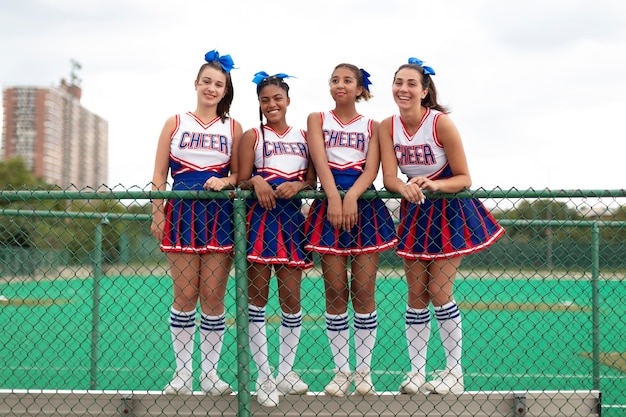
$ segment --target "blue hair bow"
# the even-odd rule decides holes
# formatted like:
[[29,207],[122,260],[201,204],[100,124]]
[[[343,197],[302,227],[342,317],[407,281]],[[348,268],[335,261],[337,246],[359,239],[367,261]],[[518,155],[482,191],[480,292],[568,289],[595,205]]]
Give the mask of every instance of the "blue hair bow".
[[369,78],[371,76],[370,75],[367,71],[362,68],[360,68],[361,73],[363,78],[363,85],[365,89],[369,92],[369,87],[372,83]]
[[417,58],[412,57],[408,59],[408,63],[410,64],[414,64],[419,66],[422,67],[425,75],[435,75],[435,72],[432,67],[427,66],[423,65],[423,61]]
[[263,80],[267,78],[274,77],[282,79],[289,78],[295,78],[295,77],[282,73],[275,74],[271,76],[264,71],[261,71],[256,73],[252,81],[256,84],[259,85]]
[[205,58],[206,62],[211,62],[218,61],[226,73],[230,73],[231,70],[235,68],[234,63],[230,55],[226,55],[220,56],[216,49],[206,53]]

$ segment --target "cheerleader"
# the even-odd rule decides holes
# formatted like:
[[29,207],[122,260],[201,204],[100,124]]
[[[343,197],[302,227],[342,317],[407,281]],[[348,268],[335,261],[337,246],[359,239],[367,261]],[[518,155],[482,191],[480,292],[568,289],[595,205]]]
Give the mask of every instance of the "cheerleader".
[[[463,256],[485,249],[505,233],[479,200],[471,198],[426,198],[424,191],[432,192],[453,193],[468,189],[471,185],[471,178],[460,134],[443,106],[437,103],[437,93],[432,78],[434,70],[415,58],[410,58],[409,63],[401,66],[394,75],[392,93],[400,114],[382,120],[380,128],[380,143],[384,185],[388,190],[402,195],[397,253],[403,259],[408,288],[408,297],[405,324],[411,370],[398,389],[403,393],[462,393],[464,389],[462,363],[462,336],[461,315],[453,295],[453,284]],[[426,382],[426,360],[431,318],[428,306],[432,303],[446,357],[446,370],[436,372],[433,380]],[[398,169],[409,178],[406,182],[398,177]]]
[[[263,406],[271,407],[279,404],[279,394],[302,394],[308,392],[308,386],[293,368],[302,326],[301,291],[302,271],[313,266],[310,254],[304,250],[304,219],[301,200],[291,198],[300,191],[315,188],[315,172],[309,161],[306,132],[288,125],[286,119],[287,108],[290,104],[289,85],[285,82],[286,74],[278,74],[271,76],[264,72],[258,72],[253,80],[257,85],[261,125],[245,132],[240,145],[239,160],[241,188],[253,188],[257,199],[249,202],[247,221],[248,250],[247,254],[249,289],[249,325],[250,347],[258,372],[256,387],[257,401]],[[276,379],[269,367],[265,311],[268,300],[270,280],[273,270],[277,277],[281,315],[278,371]]]
[[[224,301],[229,273],[232,263],[233,240],[231,203],[227,200],[172,199],[153,201],[151,233],[160,242],[160,250],[166,253],[173,281],[173,302],[170,313],[170,326],[176,365],[174,377],[164,390],[166,394],[191,394],[193,389],[192,367],[197,303],[200,302],[200,346],[202,355],[200,385],[203,392],[209,395],[221,395],[233,392],[231,386],[219,378],[217,372],[225,328],[225,316]],[[221,190],[233,187],[237,182],[238,163],[236,150],[242,131],[241,124],[228,116],[234,93],[230,72],[234,65],[230,55],[220,56],[216,50],[205,54],[206,63],[201,66],[194,83],[197,97],[196,110],[170,117],[165,123],[159,138],[151,190],[166,190],[168,173],[173,177],[172,190]]]
[[[335,67],[330,80],[330,93],[336,105],[333,110],[309,114],[307,124],[310,154],[326,198],[314,200],[310,209],[306,227],[307,249],[320,254],[325,288],[327,334],[334,362],[334,376],[325,388],[325,393],[332,396],[346,396],[353,382],[355,394],[364,395],[376,394],[370,370],[378,323],[375,296],[379,252],[395,247],[397,241],[393,221],[382,199],[360,199],[365,191],[374,189],[372,185],[378,173],[380,162],[378,135],[378,123],[357,113],[356,102],[370,99],[369,73],[351,64],[344,63]],[[351,371],[349,360],[350,355],[348,305],[351,297],[354,314],[355,373]],[[348,268],[352,276],[348,280]],[[346,192],[342,198],[340,191]]]

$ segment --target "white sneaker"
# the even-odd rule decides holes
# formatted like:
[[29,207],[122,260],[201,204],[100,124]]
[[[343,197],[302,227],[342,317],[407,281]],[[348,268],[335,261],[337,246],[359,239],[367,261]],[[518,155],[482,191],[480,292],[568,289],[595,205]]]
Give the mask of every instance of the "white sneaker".
[[220,379],[215,370],[206,374],[202,374],[200,379],[202,391],[206,394],[211,396],[215,396],[226,395],[232,393],[233,391],[230,385],[224,381]]
[[399,388],[399,392],[405,394],[414,394],[418,393],[420,389],[425,383],[425,377],[421,374],[417,372],[411,372],[407,374],[407,375],[405,380],[401,383]]
[[294,370],[293,370],[284,375],[279,374],[276,380],[277,386],[279,393],[284,395],[293,394],[303,394],[307,392],[309,388],[308,386]]
[[171,382],[165,387],[164,392],[166,394],[172,394],[191,395],[193,391],[193,380],[192,376],[190,372],[186,370],[182,370],[176,372]]
[[456,394],[462,394],[464,391],[464,383],[463,376],[454,373],[453,371],[447,369],[445,370],[435,372],[435,379],[424,384],[420,389],[421,392],[428,394],[428,393],[445,394],[451,393]]
[[263,381],[257,381],[256,390],[257,400],[260,405],[264,407],[276,407],[279,403],[279,394],[277,388],[276,383],[274,378],[270,376]]
[[331,396],[341,397],[345,397],[349,393],[351,382],[351,373],[348,371],[342,371],[336,370],[334,378],[330,382],[324,389],[325,393]]
[[354,381],[354,385],[355,389],[354,394],[362,395],[364,396],[371,395],[375,395],[376,393],[371,377],[371,373],[369,369],[365,369],[363,370],[358,370],[353,374]]

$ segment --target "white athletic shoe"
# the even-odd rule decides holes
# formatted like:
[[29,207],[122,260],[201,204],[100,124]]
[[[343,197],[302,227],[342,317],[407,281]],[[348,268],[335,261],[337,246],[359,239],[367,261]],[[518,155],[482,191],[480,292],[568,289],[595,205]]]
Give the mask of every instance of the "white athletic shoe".
[[233,391],[230,385],[224,381],[220,379],[215,371],[212,371],[206,374],[203,373],[200,380],[201,384],[202,391],[206,394],[211,396],[215,396],[226,395],[232,393]]
[[363,370],[358,370],[353,374],[354,384],[355,389],[354,392],[355,395],[361,395],[365,396],[370,395],[375,395],[376,393],[371,377],[371,373],[369,369],[365,369]]
[[464,385],[463,374],[459,375],[450,370],[446,369],[446,370],[435,372],[435,379],[424,384],[420,389],[420,391],[426,394],[432,393],[443,394],[453,393],[458,395],[464,393]]
[[164,392],[166,394],[170,394],[191,395],[193,391],[193,380],[192,376],[190,372],[186,370],[182,370],[175,373],[173,378],[171,382],[165,387]]
[[308,386],[295,371],[292,370],[285,375],[284,376],[279,374],[276,380],[277,386],[279,392],[284,395],[293,394],[303,394],[307,392],[309,388]]
[[348,371],[342,371],[336,370],[334,378],[330,382],[325,388],[324,390],[327,395],[339,397],[345,397],[349,393],[351,382],[351,373]]
[[418,372],[411,372],[407,374],[407,375],[405,380],[401,383],[399,388],[399,392],[403,394],[415,394],[419,392],[420,388],[424,385],[426,381],[424,376]]
[[257,400],[260,405],[264,407],[276,407],[279,403],[279,395],[275,380],[274,378],[270,376],[263,381],[257,381],[256,390]]

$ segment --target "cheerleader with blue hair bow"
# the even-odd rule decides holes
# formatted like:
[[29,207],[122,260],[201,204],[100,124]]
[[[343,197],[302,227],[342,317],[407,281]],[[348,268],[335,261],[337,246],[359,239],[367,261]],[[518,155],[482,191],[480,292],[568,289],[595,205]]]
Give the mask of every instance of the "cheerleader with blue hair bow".
[[[378,122],[364,116],[357,111],[356,103],[371,98],[369,73],[353,64],[343,63],[336,66],[330,78],[330,93],[335,103],[334,110],[312,113],[308,116],[307,127],[311,157],[326,198],[313,200],[306,226],[306,248],[320,255],[325,288],[326,316],[326,331],[333,359],[334,374],[324,390],[327,395],[342,397],[348,395],[353,384],[355,395],[372,395],[376,393],[371,370],[372,354],[377,336],[376,277],[380,252],[393,248],[397,243],[394,224],[388,209],[380,198],[362,199],[362,194],[369,190],[374,190],[373,183],[378,173],[380,162],[378,138]],[[350,363],[350,324],[348,308],[351,301],[353,309],[355,367],[353,373]]]
[[[489,247],[502,236],[504,230],[476,198],[436,198],[436,193],[455,193],[468,189],[472,182],[461,137],[446,108],[438,103],[437,92],[432,78],[436,72],[417,58],[409,58],[408,62],[400,66],[394,75],[391,91],[400,113],[382,121],[379,130],[384,184],[388,190],[402,195],[398,234],[400,242],[395,252],[403,259],[408,289],[407,304],[405,314],[405,327],[411,369],[399,388],[400,393],[413,394],[418,393],[459,394],[465,391],[462,364],[462,324],[461,315],[453,294],[454,281],[463,257]],[[432,304],[446,358],[445,369],[435,372],[434,378],[427,382],[426,368],[427,352],[431,329],[430,303]],[[407,178],[400,178],[398,170]]]
[[[248,267],[248,308],[250,348],[257,370],[256,392],[258,404],[267,407],[273,407],[279,404],[279,394],[305,394],[308,390],[308,386],[293,368],[302,328],[301,285],[303,271],[314,266],[310,254],[304,250],[304,218],[301,199],[291,198],[301,191],[315,188],[315,173],[309,159],[306,131],[290,126],[286,119],[287,108],[290,104],[289,86],[285,80],[292,77],[283,73],[270,75],[265,72],[257,72],[253,79],[258,97],[260,125],[244,132],[239,151],[239,170],[240,188],[254,190],[255,198],[248,201],[247,229],[248,247],[247,255]],[[270,282],[273,271],[276,275],[281,316],[279,331],[279,357],[276,378],[269,363],[267,327],[265,313],[269,295]]]
[[[207,395],[221,395],[231,393],[233,388],[219,377],[217,373],[225,329],[225,310],[224,301],[233,253],[232,203],[228,200],[186,199],[174,198],[166,201],[155,199],[152,203],[151,233],[160,243],[160,250],[166,254],[173,282],[173,301],[169,316],[169,321],[176,366],[172,380],[165,388],[165,394],[193,394],[193,369],[192,362],[196,324],[197,305],[200,304],[200,339],[201,357],[200,388]],[[197,101],[195,110],[175,115],[167,119],[159,137],[152,182],[152,191],[167,190],[169,174],[173,179],[172,190],[209,190],[218,191],[234,187],[237,182],[238,165],[237,150],[242,131],[240,123],[230,117],[229,113],[234,94],[230,71],[235,67],[231,55],[220,55],[216,50],[205,54],[205,63],[201,66],[194,83]]]

